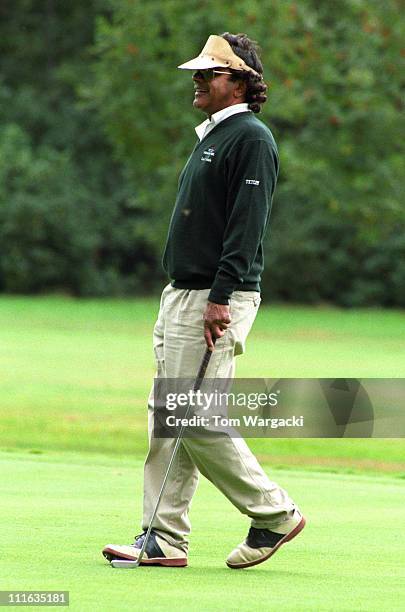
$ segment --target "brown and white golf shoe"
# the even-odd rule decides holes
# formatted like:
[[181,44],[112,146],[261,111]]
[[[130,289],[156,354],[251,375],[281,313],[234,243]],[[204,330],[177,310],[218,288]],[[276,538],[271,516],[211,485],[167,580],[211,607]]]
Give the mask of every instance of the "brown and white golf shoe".
[[[172,545],[151,530],[145,552],[142,558],[140,565],[158,565],[172,567],[183,567],[187,566],[187,556],[185,552],[179,548]],[[135,542],[130,545],[123,545],[109,544],[105,546],[102,552],[103,556],[109,561],[118,559],[136,561],[142,548],[146,532],[136,537]]]
[[226,561],[229,568],[236,569],[248,568],[263,562],[270,558],[283,544],[293,539],[304,527],[306,523],[305,519],[298,510],[295,510],[293,517],[271,530],[267,529],[259,529],[251,527],[245,541],[243,542],[231,552]]

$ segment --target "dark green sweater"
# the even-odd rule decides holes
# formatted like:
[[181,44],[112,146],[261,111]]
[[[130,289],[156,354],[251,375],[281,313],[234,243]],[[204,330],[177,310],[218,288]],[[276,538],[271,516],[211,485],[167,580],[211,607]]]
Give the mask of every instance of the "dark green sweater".
[[200,289],[211,288],[208,300],[220,304],[228,304],[233,290],[260,290],[261,273],[263,269],[263,238],[269,219],[279,165],[277,147],[270,130],[250,112],[243,112],[231,116],[221,122],[196,145],[179,177],[177,197],[169,228],[163,259],[163,265],[175,288]]

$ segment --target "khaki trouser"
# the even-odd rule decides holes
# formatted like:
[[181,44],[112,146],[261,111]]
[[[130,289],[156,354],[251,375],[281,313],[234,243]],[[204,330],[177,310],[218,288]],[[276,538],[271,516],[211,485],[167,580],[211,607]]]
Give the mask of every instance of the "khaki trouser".
[[[295,506],[289,495],[274,482],[270,481],[243,439],[219,436],[195,438],[183,438],[172,467],[154,524],[154,530],[169,542],[187,551],[190,528],[188,513],[192,497],[196,489],[200,472],[216,486],[240,511],[252,518],[252,526],[259,528],[271,528],[291,518]],[[195,379],[206,347],[203,335],[203,315],[210,290],[191,290],[175,289],[168,284],[162,294],[159,314],[154,330],[153,342],[156,361],[157,377]],[[260,293],[252,291],[237,291],[232,294],[230,303],[231,323],[224,336],[218,340],[207,369],[206,378],[233,378],[235,369],[235,356],[243,353],[247,336],[256,316],[260,301]],[[144,473],[144,507],[142,528],[147,529],[175,443],[174,438],[154,438],[153,433],[153,410],[154,402],[152,386],[148,404],[149,422],[149,452],[146,459]]]

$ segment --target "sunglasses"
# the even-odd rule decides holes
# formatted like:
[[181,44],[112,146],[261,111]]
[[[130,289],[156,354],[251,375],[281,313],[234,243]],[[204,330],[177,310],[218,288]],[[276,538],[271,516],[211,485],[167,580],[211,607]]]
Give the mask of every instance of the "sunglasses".
[[211,69],[198,70],[194,72],[193,77],[205,79],[203,80],[208,81],[212,81],[216,76],[220,74],[224,74],[231,75],[232,73],[228,71],[223,71],[211,68]]

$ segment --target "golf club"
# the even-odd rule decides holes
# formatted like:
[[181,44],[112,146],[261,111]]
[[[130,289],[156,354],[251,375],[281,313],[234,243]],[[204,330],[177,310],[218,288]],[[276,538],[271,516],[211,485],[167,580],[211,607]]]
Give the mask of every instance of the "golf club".
[[[149,524],[140,553],[137,560],[135,561],[120,559],[115,559],[111,560],[111,566],[115,568],[135,568],[140,566],[150,535],[152,528],[154,519],[155,519],[165,488],[168,477],[184,432],[185,425],[182,425],[179,432],[162,484],[154,510],[151,518]],[[193,391],[198,391],[204,378],[211,357],[212,351],[207,348],[206,350],[193,387]],[[186,419],[189,413],[190,405],[188,405],[186,412],[183,418]]]

